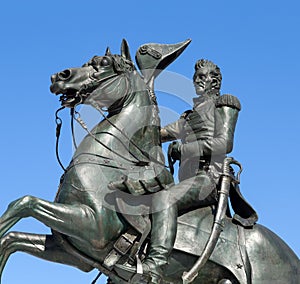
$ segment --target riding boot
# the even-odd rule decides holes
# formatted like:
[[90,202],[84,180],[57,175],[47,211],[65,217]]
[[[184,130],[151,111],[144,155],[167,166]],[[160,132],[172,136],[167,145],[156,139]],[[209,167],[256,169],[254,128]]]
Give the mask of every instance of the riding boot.
[[149,283],[160,283],[160,279],[162,276],[162,272],[164,267],[168,262],[168,258],[173,248],[175,240],[177,228],[177,207],[175,203],[167,208],[161,211],[156,212],[152,214],[152,227],[151,234],[150,249],[148,254],[143,264],[143,268],[145,272],[150,274],[152,279],[156,279],[156,281],[151,280],[153,281]]
[[[152,208],[154,213],[152,215],[152,225],[150,247],[149,252],[144,261],[142,265],[143,269],[143,274],[142,279],[139,280],[139,283],[144,283],[157,284],[161,283],[162,276],[164,267],[168,262],[168,258],[173,248],[175,240],[177,228],[177,204],[168,205],[168,192],[162,192],[162,194],[154,198]],[[136,273],[136,269],[135,268],[122,265],[116,265],[117,267],[125,270],[129,272]]]

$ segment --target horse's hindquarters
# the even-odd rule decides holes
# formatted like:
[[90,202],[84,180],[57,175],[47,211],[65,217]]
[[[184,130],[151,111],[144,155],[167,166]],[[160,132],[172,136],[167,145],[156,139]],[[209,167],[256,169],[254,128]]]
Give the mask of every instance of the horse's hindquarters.
[[247,251],[251,266],[252,276],[252,284],[267,284],[271,283],[286,284],[300,284],[300,263],[299,259],[283,240],[271,231],[265,227],[260,225],[256,225],[252,230],[245,230]]
[[[290,248],[276,235],[266,228],[260,225],[256,225],[250,229],[246,229],[238,225],[232,223],[230,218],[226,218],[224,230],[221,234],[216,246],[211,256],[209,261],[199,273],[200,276],[205,274],[210,261],[217,265],[227,275],[229,271],[237,280],[237,283],[266,284],[272,283],[281,284],[300,284],[300,263],[298,258]],[[179,218],[177,236],[175,244],[175,248],[188,254],[194,261],[200,256],[209,237],[213,221],[213,216],[210,208],[203,208],[187,213]],[[181,267],[185,257],[179,260],[178,266]],[[201,283],[207,283],[205,279]]]
[[[177,250],[174,250],[171,255],[168,266],[165,270],[164,275],[164,279],[166,281],[162,283],[182,284],[182,278],[183,273],[189,271],[197,260],[199,258]],[[208,261],[204,267],[201,270],[196,278],[193,282],[193,284],[216,284],[220,283],[219,281],[226,279],[231,281],[232,284],[239,284],[239,283],[235,276],[227,268],[212,261]]]

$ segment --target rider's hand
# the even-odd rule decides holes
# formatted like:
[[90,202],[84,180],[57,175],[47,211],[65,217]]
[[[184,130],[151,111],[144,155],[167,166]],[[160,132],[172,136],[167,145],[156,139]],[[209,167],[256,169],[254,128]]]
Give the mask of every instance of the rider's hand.
[[180,162],[181,156],[181,144],[182,146],[181,142],[177,141],[175,141],[171,143],[168,148],[168,153],[172,159],[174,161],[179,160]]

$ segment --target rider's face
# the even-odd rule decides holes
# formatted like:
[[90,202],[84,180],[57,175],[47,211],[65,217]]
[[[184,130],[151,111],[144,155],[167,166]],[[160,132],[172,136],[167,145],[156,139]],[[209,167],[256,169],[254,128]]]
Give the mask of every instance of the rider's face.
[[215,83],[216,78],[215,77],[214,71],[209,68],[205,67],[198,69],[194,74],[193,79],[195,90],[197,95],[201,96],[202,95],[210,93],[210,91],[214,89]]

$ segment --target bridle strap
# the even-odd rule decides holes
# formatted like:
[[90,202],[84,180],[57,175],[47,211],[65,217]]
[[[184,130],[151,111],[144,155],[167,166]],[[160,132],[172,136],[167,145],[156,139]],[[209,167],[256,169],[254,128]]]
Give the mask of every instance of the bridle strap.
[[77,145],[75,137],[74,124],[74,112],[75,112],[74,108],[72,108],[70,109],[71,123],[71,128],[72,138],[73,144],[75,148],[76,149],[77,149]]
[[[81,99],[70,109],[71,121],[71,126],[73,145],[77,150],[74,128],[74,120],[76,120],[87,133],[95,139],[101,145],[118,156],[130,162],[140,166],[144,166],[148,165],[151,160],[155,163],[167,168],[166,165],[155,158],[150,156],[147,152],[142,149],[133,141],[128,136],[125,132],[116,125],[107,117],[99,106],[95,104],[92,104],[100,113],[106,121],[116,129],[148,160],[147,162],[141,160],[127,148],[128,152],[138,161],[133,161],[124,157],[124,156],[110,148],[100,141],[94,134],[90,132],[83,120],[81,118],[79,112],[75,111],[76,106],[82,103],[84,99],[87,95],[88,97],[89,89],[99,85],[106,80],[117,76],[119,74],[115,74],[96,81],[94,81],[89,84],[81,86],[83,87],[75,94]],[[59,141],[60,133],[62,125],[62,119],[58,116],[58,112],[65,108],[64,106],[57,110],[55,115],[56,117],[56,155],[58,162],[62,169],[66,172],[66,169],[63,165],[60,159],[59,154]]]
[[141,154],[145,157],[150,161],[152,161],[164,167],[168,167],[166,165],[159,161],[155,158],[150,156],[147,152],[142,149],[133,141],[129,138],[127,134],[110,120],[104,113],[100,107],[94,104],[92,105],[98,110],[105,120],[122,134],[137,150],[141,152]]
[[132,163],[139,166],[144,166],[148,165],[148,162],[142,161],[135,156],[134,154],[129,151],[129,153],[138,161],[134,161],[125,157],[125,156],[110,148],[97,138],[88,128],[84,121],[81,119],[80,114],[79,112],[75,111],[75,114],[78,116],[74,116],[74,118],[79,124],[95,141],[108,150],[116,155],[120,157],[128,162]]
[[59,165],[60,165],[64,172],[66,172],[66,168],[63,165],[60,159],[59,154],[59,141],[61,130],[62,124],[62,120],[58,115],[59,112],[65,108],[64,106],[57,110],[55,114],[56,130],[56,157],[58,161]]

